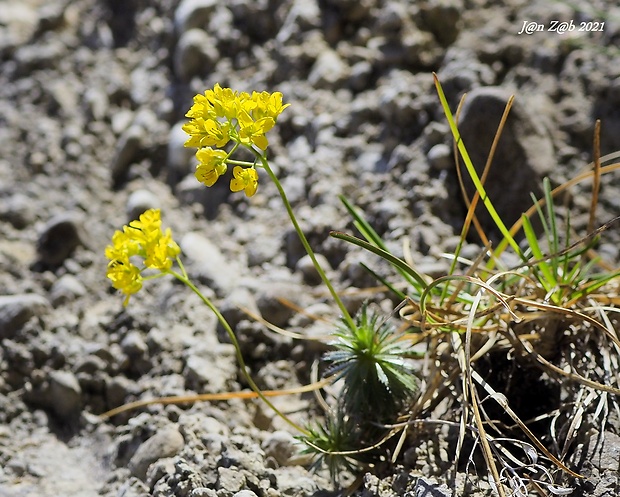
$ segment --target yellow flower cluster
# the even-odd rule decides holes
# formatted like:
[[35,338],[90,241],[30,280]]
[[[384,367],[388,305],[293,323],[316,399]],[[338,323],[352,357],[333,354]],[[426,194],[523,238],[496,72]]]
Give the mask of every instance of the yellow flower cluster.
[[[164,233],[161,228],[161,217],[159,209],[149,209],[140,216],[139,220],[135,220],[124,226],[122,231],[116,231],[113,236],[111,245],[106,247],[105,254],[109,261],[107,271],[107,276],[112,282],[114,288],[126,294],[124,305],[128,304],[130,296],[141,289],[143,280],[142,272],[148,268],[167,272],[171,267],[174,259],[180,252],[180,247],[173,241],[170,227]],[[143,268],[136,266],[133,261],[138,258],[143,260]]]
[[[223,88],[217,83],[214,88],[194,97],[192,106],[186,115],[190,120],[182,129],[191,137],[185,142],[185,147],[199,147],[196,156],[199,162],[196,168],[195,175],[198,180],[210,188],[227,170],[227,164],[230,154],[221,149],[231,141],[236,144],[233,149],[240,145],[244,146],[257,154],[262,154],[268,146],[268,141],[265,135],[275,124],[278,117],[283,110],[291,104],[282,104],[282,93],[256,92],[251,93],[237,92],[229,88]],[[258,183],[258,175],[254,164],[234,166],[230,187],[233,192],[242,191],[249,197],[255,194]]]

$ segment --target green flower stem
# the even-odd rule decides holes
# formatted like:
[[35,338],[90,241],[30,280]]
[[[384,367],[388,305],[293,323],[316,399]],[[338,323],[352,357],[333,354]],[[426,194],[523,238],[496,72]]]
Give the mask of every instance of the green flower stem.
[[251,167],[255,164],[250,162],[244,161],[230,159],[227,159],[226,162],[228,164],[237,165],[245,167]]
[[343,318],[352,331],[356,328],[355,322],[346,308],[342,300],[338,295],[317,259],[311,247],[298,222],[282,186],[277,177],[271,168],[266,158],[261,154],[257,154],[261,163],[278,190],[287,212],[304,248],[311,259],[315,268],[337,304],[341,311]]
[[277,408],[273,404],[262,392],[256,384],[249,373],[241,352],[240,346],[235,334],[230,325],[215,305],[187,278],[184,267],[180,264],[181,270],[184,274],[180,274],[174,271],[169,271],[170,274],[189,287],[209,308],[216,316],[219,321],[225,329],[235,349],[236,357],[246,380],[251,388],[258,396],[264,402],[280,417],[296,430],[307,436],[309,432],[292,421]]

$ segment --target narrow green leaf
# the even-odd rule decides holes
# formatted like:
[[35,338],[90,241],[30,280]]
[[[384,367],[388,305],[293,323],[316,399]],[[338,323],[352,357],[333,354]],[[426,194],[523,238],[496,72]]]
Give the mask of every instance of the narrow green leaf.
[[[527,216],[522,215],[523,229],[535,260],[544,259],[544,256],[542,252],[533,227],[530,220]],[[557,283],[555,276],[552,272],[550,267],[546,260],[540,260],[535,267],[539,269],[543,277],[538,279],[547,292],[556,287]]]
[[468,173],[478,192],[481,200],[492,218],[497,227],[516,253],[522,256],[522,252],[518,244],[505,225],[488,196],[483,186],[466,149],[455,121],[440,83],[436,75],[434,74],[436,88],[445,115],[448,121],[451,131]]
[[423,277],[419,273],[409,266],[406,262],[387,251],[380,248],[366,241],[349,234],[337,231],[332,231],[329,235],[335,238],[340,239],[361,247],[383,258],[401,272],[401,274],[409,276],[408,280],[416,289],[419,293],[426,288],[427,284]]

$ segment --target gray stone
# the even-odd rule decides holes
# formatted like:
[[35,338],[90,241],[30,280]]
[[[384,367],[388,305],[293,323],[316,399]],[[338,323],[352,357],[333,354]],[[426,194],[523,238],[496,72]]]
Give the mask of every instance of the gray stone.
[[439,171],[450,169],[454,165],[453,156],[453,152],[451,148],[445,144],[441,143],[432,147],[429,151],[427,157],[432,168]]
[[617,475],[620,465],[620,437],[612,432],[607,431],[601,436],[600,432],[594,431],[588,438],[585,444],[579,447],[573,458],[580,471],[583,470],[589,473],[594,469],[599,472],[610,471]]
[[246,479],[243,473],[237,468],[218,467],[217,469],[218,473],[217,488],[221,490],[226,490],[227,492],[232,494],[240,492],[246,483]]
[[160,459],[173,456],[177,454],[181,451],[185,444],[184,438],[175,425],[168,425],[160,430],[140,445],[130,460],[128,466],[133,476],[145,481],[149,466]]
[[27,196],[21,193],[17,192],[4,201],[0,207],[0,220],[9,222],[14,227],[17,229],[23,229],[32,223],[35,218],[35,206],[33,201]]
[[213,489],[205,487],[200,487],[202,488],[197,488],[193,489],[190,495],[190,497],[218,497],[218,496],[217,492]]
[[281,466],[286,466],[290,464],[292,457],[298,453],[298,443],[294,437],[289,433],[285,431],[278,430],[268,435],[261,445],[266,457],[272,457]]
[[181,36],[177,45],[174,56],[174,66],[176,75],[183,81],[190,81],[192,77],[207,74],[212,70],[219,57],[215,41],[208,33],[201,29],[197,28],[193,28],[184,32]]
[[296,295],[301,295],[304,291],[301,286],[293,283],[279,282],[266,282],[261,284],[256,293],[256,303],[262,317],[269,322],[277,326],[284,327],[294,313],[293,310],[279,302],[279,298],[289,299],[294,299]]
[[[297,261],[296,270],[301,273],[305,283],[313,286],[318,285],[322,282],[321,277],[309,255],[307,253]],[[321,254],[315,254],[316,259],[324,272],[331,270],[331,267],[326,257]]]
[[463,9],[462,0],[432,0],[422,4],[422,16],[425,22],[438,40],[443,46],[447,46],[454,42],[458,36],[459,32],[459,23]]
[[12,338],[21,327],[32,318],[42,316],[48,312],[51,308],[49,301],[45,297],[35,294],[20,294],[18,295],[10,295],[0,296],[0,338]]
[[[192,148],[185,147],[184,144],[189,137],[181,127],[188,121],[181,121],[171,127],[168,137],[167,154],[167,171],[166,178],[169,185],[173,187],[191,172],[191,166],[192,162],[198,162],[193,157],[196,150]],[[200,185],[194,177],[194,184]]]
[[129,394],[131,394],[135,388],[132,381],[123,376],[116,376],[111,378],[105,382],[105,388],[104,392],[105,394],[106,408],[111,409],[122,405],[126,400]]
[[100,88],[94,87],[90,87],[84,92],[83,99],[84,105],[92,119],[99,121],[103,120],[108,113],[110,105],[109,99],[107,93]]
[[212,15],[219,3],[219,0],[183,0],[178,6],[174,14],[174,23],[176,32],[180,35],[191,28],[200,27],[204,28],[208,25]]
[[122,351],[130,358],[140,358],[148,353],[148,347],[141,334],[137,331],[130,331],[122,340],[120,344]]
[[139,216],[149,209],[155,208],[159,208],[161,203],[159,198],[150,190],[140,189],[131,193],[127,201],[126,208],[127,217],[129,221],[134,220],[139,218]]
[[73,417],[80,411],[82,403],[82,391],[77,378],[72,372],[66,371],[51,371],[48,377],[49,385],[47,395],[49,406],[57,416],[64,419]]
[[416,481],[414,492],[411,497],[452,497],[452,492],[445,483],[440,483],[431,478],[421,477]]
[[56,65],[66,52],[66,48],[60,40],[55,38],[50,38],[45,44],[26,44],[21,46],[16,50],[14,59],[17,63],[17,73],[21,76],[26,76],[37,70],[49,69]]
[[348,82],[350,87],[354,91],[361,91],[368,87],[371,79],[373,68],[371,62],[365,61],[360,61],[354,64],[351,68]]
[[53,266],[57,266],[63,263],[73,252],[79,245],[83,244],[82,219],[77,213],[71,212],[68,212],[55,216],[46,223],[39,236],[37,242],[37,252],[39,262],[45,265]]
[[230,389],[230,385],[235,378],[236,373],[235,368],[224,364],[223,358],[229,358],[234,354],[234,350],[230,344],[217,344],[208,351],[199,351],[191,350],[185,360],[185,367],[183,371],[183,375],[189,388],[202,392],[222,392]]
[[111,178],[114,186],[118,188],[127,178],[130,166],[137,161],[143,146],[145,138],[143,127],[136,125],[131,125],[120,137],[117,143],[116,149],[111,166]]
[[[493,85],[495,81],[496,76],[493,70],[490,66],[479,61],[476,54],[473,50],[453,45],[446,51],[444,63],[439,75],[442,86],[447,97],[454,99],[454,105],[456,105],[463,92],[469,92],[478,87]],[[462,130],[461,125],[458,129]]]
[[[505,224],[511,226],[532,203],[530,192],[541,198],[541,178],[549,172],[554,164],[554,151],[553,144],[546,129],[541,124],[541,119],[532,116],[544,115],[548,109],[544,108],[528,108],[526,104],[516,98],[501,136],[485,186],[488,195]],[[511,91],[498,87],[481,87],[468,94],[459,119],[459,127],[463,140],[473,164],[480,176],[485,165],[498,126],[506,104],[511,95]],[[479,205],[476,212],[484,228],[492,235],[497,235],[498,231],[483,205]],[[469,197],[473,196],[475,190],[462,162],[461,167]]]
[[233,496],[234,497],[258,497],[256,493],[250,490],[245,489],[235,493]]
[[0,49],[4,44],[18,46],[27,41],[35,31],[37,22],[37,15],[33,5],[29,2],[3,2],[2,9],[0,9],[0,24],[3,28],[3,36],[0,45]]
[[316,0],[294,0],[282,25],[275,39],[280,43],[286,43],[292,41],[298,41],[302,32],[320,27],[321,23],[321,10]]
[[52,304],[56,307],[60,305],[74,300],[86,294],[87,290],[83,283],[76,276],[69,274],[65,274],[58,279],[52,286],[50,290],[50,299]]
[[308,82],[312,85],[318,88],[327,88],[331,89],[335,88],[348,78],[350,73],[349,68],[335,50],[327,49],[322,51],[313,66],[308,77]]
[[181,240],[180,246],[184,256],[191,265],[191,273],[197,280],[213,289],[216,293],[223,294],[229,293],[235,285],[239,273],[232,262],[227,259],[216,245],[200,233],[194,232],[186,234]]

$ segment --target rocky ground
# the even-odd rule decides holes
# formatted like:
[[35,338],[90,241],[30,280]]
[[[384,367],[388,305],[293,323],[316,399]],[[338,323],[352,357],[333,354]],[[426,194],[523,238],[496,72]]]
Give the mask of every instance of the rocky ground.
[[[263,176],[255,198],[229,193],[226,183],[207,189],[194,180],[192,151],[182,148],[186,137],[180,128],[192,97],[217,83],[237,89],[281,91],[290,105],[270,135],[270,156],[313,247],[325,258],[337,287],[348,290],[347,304],[354,308],[368,296],[389,310],[384,294],[351,291],[376,285],[359,266],[361,260],[382,271],[375,258],[327,236],[330,229],[351,230],[351,225],[336,195],[343,194],[364,209],[375,227],[399,253],[408,237],[419,268],[430,275],[442,275],[448,266],[439,254],[454,249],[463,217],[448,131],[432,82],[436,71],[454,108],[464,91],[471,92],[461,117],[464,138],[476,163],[483,162],[506,99],[518,95],[504,144],[487,184],[499,210],[509,222],[519,216],[545,174],[557,185],[585,169],[591,159],[594,120],[602,120],[601,153],[620,150],[620,11],[615,0],[540,1],[440,0],[230,0],[4,0],[0,10],[0,496],[187,496],[228,497],[328,495],[337,490],[323,472],[313,473],[299,461],[291,428],[257,402],[236,401],[150,407],[103,421],[97,415],[127,401],[158,396],[245,389],[231,347],[212,315],[189,290],[169,280],[152,281],[125,307],[106,279],[104,250],[114,231],[147,208],[158,207],[181,247],[188,271],[235,325],[248,362],[260,386],[271,389],[300,385],[310,380],[310,365],[322,352],[318,346],[271,334],[239,309],[240,305],[287,329],[319,334],[331,329],[280,304],[282,296],[334,323],[339,315],[311,269],[272,184]],[[398,467],[378,476],[366,474],[358,488],[362,496],[452,496],[440,462],[451,456],[421,442]],[[590,481],[572,495],[611,495],[619,492],[616,425],[608,427],[608,442]],[[604,176],[597,221],[601,224],[620,214],[620,188],[616,173]],[[277,404],[300,423],[320,413],[312,395],[276,399]],[[584,234],[590,200],[588,183],[572,189],[573,227]],[[613,266],[620,261],[620,231],[615,224],[603,237],[599,253]],[[553,20],[574,22],[575,30],[562,34],[550,30]],[[537,22],[544,30],[518,35],[526,22]]]

